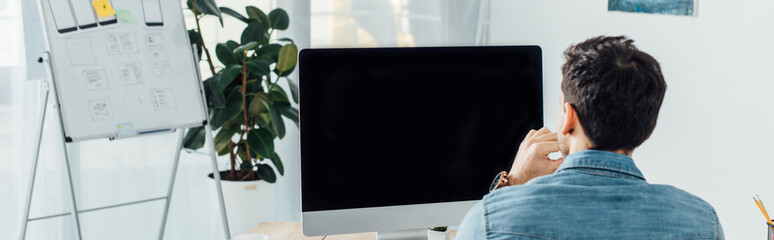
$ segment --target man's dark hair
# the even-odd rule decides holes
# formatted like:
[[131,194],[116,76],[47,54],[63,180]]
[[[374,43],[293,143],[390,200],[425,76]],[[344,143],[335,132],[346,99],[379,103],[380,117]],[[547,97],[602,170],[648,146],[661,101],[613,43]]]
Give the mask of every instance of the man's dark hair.
[[563,76],[562,87],[565,101],[570,103],[576,111],[580,122],[592,144],[591,148],[599,150],[625,150],[630,151],[642,144],[650,135],[655,128],[659,111],[667,87],[658,62],[650,55],[641,51],[633,45],[634,41],[624,36],[611,37],[599,36],[569,47],[564,53],[567,61],[562,67]]

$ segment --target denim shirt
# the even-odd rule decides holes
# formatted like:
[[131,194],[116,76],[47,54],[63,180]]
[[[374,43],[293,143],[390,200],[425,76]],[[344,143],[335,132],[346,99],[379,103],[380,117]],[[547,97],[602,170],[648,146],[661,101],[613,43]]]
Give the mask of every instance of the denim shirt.
[[700,198],[672,186],[647,183],[631,158],[625,155],[605,151],[587,150],[567,155],[555,173],[533,179],[523,185],[505,187],[488,194],[468,212],[460,226],[456,239],[627,239],[724,239],[723,232],[714,209]]

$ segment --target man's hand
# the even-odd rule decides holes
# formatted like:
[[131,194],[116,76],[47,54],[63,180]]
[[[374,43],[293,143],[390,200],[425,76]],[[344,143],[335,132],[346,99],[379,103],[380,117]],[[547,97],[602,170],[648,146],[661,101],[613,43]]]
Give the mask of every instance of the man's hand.
[[556,133],[551,132],[548,128],[544,127],[539,130],[531,130],[524,139],[520,146],[512,167],[509,173],[509,185],[521,185],[534,178],[554,173],[558,167],[563,162],[563,158],[553,160],[548,157],[549,153],[560,151]]

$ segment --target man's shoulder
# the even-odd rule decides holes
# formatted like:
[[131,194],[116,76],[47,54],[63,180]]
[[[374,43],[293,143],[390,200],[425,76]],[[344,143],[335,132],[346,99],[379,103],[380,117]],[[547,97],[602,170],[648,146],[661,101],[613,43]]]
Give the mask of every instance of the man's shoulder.
[[[618,239],[637,238],[635,234],[655,234],[668,239],[686,238],[705,239],[713,239],[718,235],[719,225],[714,209],[706,202],[700,198],[676,187],[667,185],[643,184],[600,186],[553,184],[531,184],[505,187],[487,195],[481,200],[480,211],[486,222],[487,230],[491,232],[513,232],[538,236],[546,234],[560,234],[553,237],[569,236],[580,233],[590,236],[604,236],[613,232],[618,232],[624,227],[627,231]],[[555,229],[556,224],[571,226],[563,230]]]
[[710,204],[699,197],[686,191],[671,185],[646,183],[633,185],[624,185],[594,186],[565,184],[552,182],[548,183],[533,182],[530,184],[511,186],[500,189],[484,196],[482,203],[486,205],[499,205],[498,203],[506,202],[511,203],[507,205],[523,203],[531,205],[540,204],[550,205],[561,204],[567,202],[578,202],[578,200],[589,199],[601,200],[615,202],[629,202],[648,201],[652,199],[658,199],[671,205],[688,205],[697,210],[711,211],[714,215],[714,210]]
[[653,188],[663,192],[672,196],[681,198],[687,201],[694,201],[697,203],[702,203],[708,205],[710,205],[699,197],[691,193],[677,187],[671,185],[663,184],[647,184]]
[[709,215],[716,217],[716,213],[713,207],[707,202],[701,198],[691,193],[684,190],[671,185],[659,184],[648,184],[655,192],[659,192],[661,196],[665,196],[672,200],[677,205],[681,205],[686,208],[690,208],[695,210],[704,212]]

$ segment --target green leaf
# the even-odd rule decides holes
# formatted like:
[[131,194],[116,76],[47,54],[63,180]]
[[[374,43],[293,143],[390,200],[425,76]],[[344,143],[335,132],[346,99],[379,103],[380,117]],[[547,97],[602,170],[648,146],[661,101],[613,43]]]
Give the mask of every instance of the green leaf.
[[269,103],[268,98],[263,92],[259,92],[257,96],[254,98],[261,98],[262,101],[268,104],[264,107],[267,107],[267,110],[263,112],[259,112],[257,115],[253,115],[257,121],[258,125],[263,128],[271,130],[270,126],[271,120],[271,113],[269,109],[271,106],[267,103]]
[[189,8],[191,8],[190,3],[190,1],[194,1],[196,8],[197,12],[200,14],[205,14],[212,15],[218,17],[220,22],[221,26],[223,26],[223,21],[222,16],[220,10],[215,2],[215,0],[190,0],[188,1],[189,5],[188,4]]
[[[237,154],[240,160],[241,159],[243,161],[250,162],[251,159],[247,159],[247,153],[246,148],[247,148],[245,143],[244,142],[237,145]],[[256,157],[253,155],[251,155],[251,157]]]
[[193,29],[189,30],[188,31],[189,39],[191,44],[196,44],[197,48],[197,53],[200,60],[201,62],[201,58],[203,50],[202,48],[203,44],[203,39],[201,35]]
[[194,150],[196,150],[202,147],[203,147],[205,138],[205,132],[203,128],[204,127],[198,127],[194,128],[189,128],[184,138],[184,148]]
[[281,41],[285,41],[289,42],[294,43],[294,41],[292,39],[288,38],[281,38],[276,40]]
[[259,57],[252,61],[260,62],[266,65],[267,66],[271,66],[272,62],[273,64],[274,62],[271,58],[267,57]]
[[271,28],[269,19],[263,11],[253,6],[247,6],[246,9],[249,19],[260,21],[265,30],[266,29]]
[[279,8],[272,10],[269,14],[269,20],[270,18],[272,28],[280,30],[284,30],[288,28],[289,24],[289,17],[286,11],[280,8]]
[[244,30],[241,36],[241,43],[243,44],[251,42],[263,42],[263,38],[265,33],[266,33],[266,30],[260,22],[254,20],[249,23],[248,24],[248,25]]
[[258,125],[262,128],[266,128],[269,129],[271,121],[271,116],[270,112],[266,111],[268,112],[260,113],[256,116],[256,120],[258,121]]
[[266,164],[258,164],[257,168],[256,173],[260,178],[269,183],[275,183],[277,179],[276,175],[270,165]]
[[260,57],[269,57],[274,60],[272,61],[274,62],[278,61],[279,52],[282,47],[282,45],[278,44],[270,44],[262,47],[258,49],[255,53]]
[[295,66],[293,66],[288,70],[281,73],[280,72],[279,70],[275,68],[273,71],[276,74],[281,77],[286,77],[293,73],[291,72],[294,70]]
[[285,72],[290,73],[297,63],[298,50],[295,44],[291,43],[284,46],[280,49],[279,54],[278,61],[276,65],[276,69],[278,70],[278,75],[282,76]]
[[284,167],[280,158],[278,154],[275,152],[273,155],[272,159],[271,157],[270,159],[280,174],[280,175],[284,175]]
[[242,161],[240,165],[240,171],[244,172],[248,172],[253,169],[253,166],[251,161]]
[[271,99],[272,102],[277,103],[277,102],[284,103],[289,103],[289,100],[287,95],[285,91],[278,85],[273,85],[273,86],[270,93]]
[[224,108],[226,103],[225,97],[221,91],[219,91],[218,82],[220,77],[220,73],[216,73],[214,76],[204,81],[203,85],[204,85],[206,97],[209,105],[214,108]]
[[223,43],[217,43],[215,51],[216,51],[216,55],[219,61],[226,66],[236,64],[236,62],[233,56],[229,50],[229,48],[227,44]]
[[288,85],[291,91],[291,95],[293,100],[297,105],[298,103],[298,86],[292,79],[288,78],[286,78]]
[[271,120],[270,124],[273,131],[280,139],[284,138],[286,131],[284,121],[281,114],[276,106],[276,104],[275,104],[270,108],[271,116]]
[[244,54],[245,51],[248,51],[254,49],[257,45],[258,47],[258,43],[254,41],[251,41],[240,46],[233,50],[233,53],[237,53],[241,55]]
[[251,79],[247,81],[247,92],[254,93],[262,90],[261,89],[260,82],[256,79]]
[[226,102],[226,107],[223,109],[216,109],[213,114],[212,119],[212,127],[216,129],[220,127],[224,123],[240,115],[242,111],[242,95],[239,88],[235,88],[229,96]]
[[221,7],[219,8],[222,13],[229,15],[245,23],[249,23],[249,20],[245,17],[243,16],[239,13],[232,9],[225,7]]
[[250,103],[248,110],[248,114],[251,116],[257,116],[258,114],[268,112],[269,106],[267,102],[262,98],[260,96],[256,96],[254,97],[253,97]]
[[239,124],[228,124],[221,128],[214,138],[215,148],[219,155],[223,155],[228,154],[228,143],[231,142],[232,137],[238,132],[239,128]]
[[226,44],[228,47],[230,51],[232,51],[238,47],[239,47],[239,44],[236,42],[232,40],[228,40],[226,43]]
[[225,118],[220,115],[223,115],[223,109],[222,109],[215,108],[210,110],[210,115],[211,113],[210,120],[211,126],[214,128],[218,128],[227,120],[223,120],[220,118]]
[[258,57],[253,60],[257,60],[265,62],[268,65],[270,65],[274,63],[276,63],[276,57],[274,57],[274,58],[268,55],[259,55]]
[[219,72],[220,76],[218,80],[218,88],[220,91],[224,91],[234,80],[240,74],[242,70],[242,66],[238,65],[230,65]]
[[254,74],[258,75],[263,76],[269,75],[271,72],[269,64],[268,65],[265,61],[257,60],[251,60],[246,63],[246,65],[249,71]]
[[265,128],[258,128],[260,129],[253,130],[249,132],[247,138],[247,143],[249,147],[250,145],[251,150],[255,152],[262,157],[271,156],[274,151],[274,142],[273,144],[274,136]]
[[292,121],[297,124],[298,124],[299,120],[299,114],[298,109],[297,109],[293,107],[289,104],[275,104],[275,106],[280,114],[284,116]]
[[237,64],[242,65],[242,61],[243,53],[234,53],[233,51],[240,46],[238,43],[232,40],[228,40],[226,43],[226,44],[228,47],[233,59],[234,59]]

